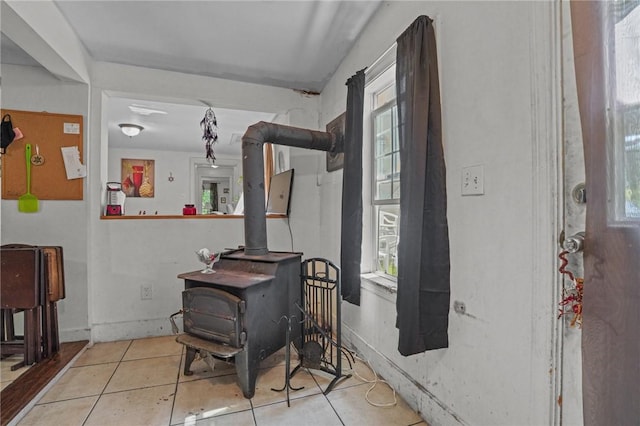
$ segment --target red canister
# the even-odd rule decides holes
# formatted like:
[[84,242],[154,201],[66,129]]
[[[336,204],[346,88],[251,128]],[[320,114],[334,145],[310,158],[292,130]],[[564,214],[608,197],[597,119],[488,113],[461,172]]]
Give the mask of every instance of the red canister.
[[185,204],[184,208],[183,209],[183,215],[196,215],[196,209],[194,204]]

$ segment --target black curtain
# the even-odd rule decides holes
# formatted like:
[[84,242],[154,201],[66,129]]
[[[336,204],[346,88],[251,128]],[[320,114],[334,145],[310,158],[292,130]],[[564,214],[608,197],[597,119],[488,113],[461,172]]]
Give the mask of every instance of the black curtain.
[[430,350],[448,347],[448,319],[450,295],[450,266],[448,228],[446,212],[446,176],[442,141],[440,99],[436,46],[432,20],[426,16],[419,16],[397,40],[396,81],[401,166],[400,179],[400,222],[398,256],[397,326],[399,330],[399,352],[406,356]]
[[360,306],[361,243],[362,239],[362,149],[364,93],[365,76],[364,69],[359,71],[347,81],[347,102],[345,124],[344,159],[342,203],[341,238],[341,270],[342,284],[341,291],[343,300]]

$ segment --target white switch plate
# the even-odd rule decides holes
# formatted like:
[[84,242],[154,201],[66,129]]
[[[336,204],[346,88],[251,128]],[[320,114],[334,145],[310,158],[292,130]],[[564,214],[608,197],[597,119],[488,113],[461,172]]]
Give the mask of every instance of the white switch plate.
[[152,286],[149,284],[144,284],[140,286],[141,290],[141,300],[147,300],[152,299]]
[[484,169],[483,165],[477,165],[475,166],[466,167],[462,169],[462,190],[461,192],[463,196],[472,195],[484,195]]

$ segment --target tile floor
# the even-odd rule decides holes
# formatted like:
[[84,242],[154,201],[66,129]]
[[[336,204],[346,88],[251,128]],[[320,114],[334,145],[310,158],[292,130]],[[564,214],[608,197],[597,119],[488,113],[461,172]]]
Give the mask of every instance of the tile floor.
[[[365,395],[371,385],[354,376],[342,381],[326,397],[322,392],[333,377],[315,370],[301,370],[291,380],[291,385],[305,389],[290,392],[290,408],[286,402],[286,392],[275,392],[270,388],[282,388],[285,378],[284,350],[273,355],[262,362],[256,385],[255,396],[250,400],[245,399],[237,384],[234,366],[217,360],[213,372],[203,360],[196,360],[192,365],[193,376],[184,376],[181,371],[184,360],[183,346],[175,342],[173,336],[95,344],[84,352],[61,378],[21,420],[18,425],[198,425],[234,425],[348,425],[413,425],[428,426],[398,395],[396,405],[391,407],[376,407],[366,402]],[[369,400],[379,403],[387,403],[393,400],[393,393],[385,384],[378,384],[369,395]],[[374,376],[365,363],[357,361],[354,367],[361,377],[370,379]]]
[[6,387],[17,378],[22,374],[28,370],[32,366],[24,366],[14,371],[11,371],[11,367],[15,364],[23,360],[23,355],[12,355],[8,357],[0,360],[0,391]]

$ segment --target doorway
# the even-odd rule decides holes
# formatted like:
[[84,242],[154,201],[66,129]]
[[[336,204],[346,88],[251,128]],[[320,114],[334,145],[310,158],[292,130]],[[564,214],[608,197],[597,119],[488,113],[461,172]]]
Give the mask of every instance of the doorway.
[[225,214],[233,211],[233,204],[231,198],[231,179],[228,177],[203,177],[200,181],[200,190],[198,195],[196,209],[202,214]]

